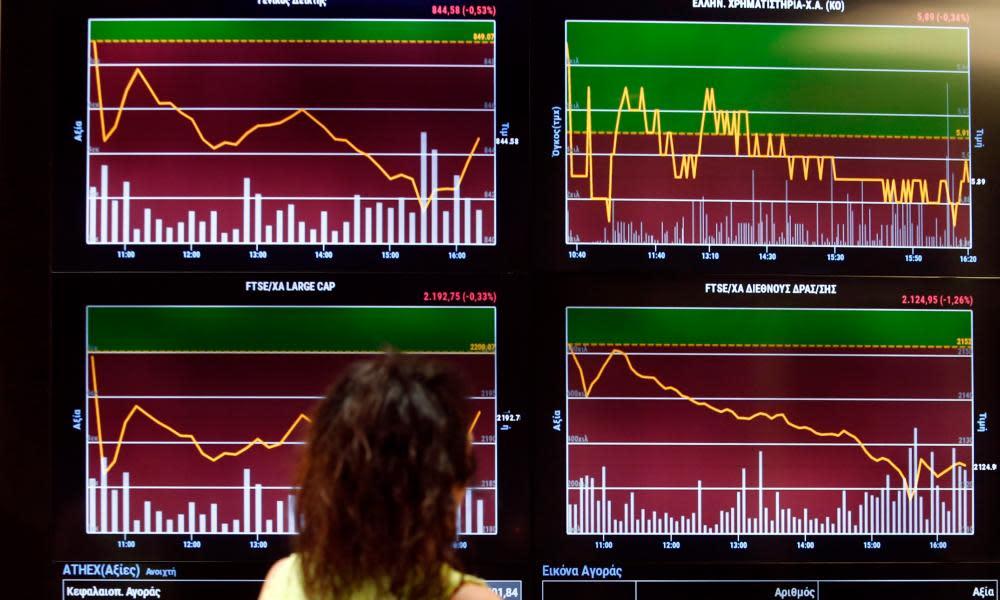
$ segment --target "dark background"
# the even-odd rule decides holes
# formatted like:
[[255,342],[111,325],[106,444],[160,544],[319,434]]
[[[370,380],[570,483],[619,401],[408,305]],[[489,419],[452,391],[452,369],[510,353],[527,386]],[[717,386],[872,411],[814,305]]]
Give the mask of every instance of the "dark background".
[[[2,462],[0,517],[14,528],[7,533],[9,586],[27,597],[55,597],[63,562],[117,561],[129,556],[112,547],[112,538],[87,539],[62,508],[82,499],[82,489],[51,485],[60,472],[76,472],[83,451],[56,435],[67,400],[52,390],[78,391],[79,323],[86,303],[179,303],[260,302],[237,291],[253,268],[283,272],[273,278],[335,278],[352,302],[419,303],[418,290],[487,287],[499,290],[500,369],[499,408],[521,411],[527,420],[500,442],[500,537],[484,541],[473,538],[463,557],[470,569],[488,577],[524,580],[526,596],[539,597],[542,564],[615,564],[626,568],[625,578],[981,578],[998,576],[997,476],[977,478],[977,536],[952,540],[948,552],[926,552],[926,538],[885,539],[886,550],[876,556],[860,552],[858,539],[818,541],[820,551],[806,557],[791,550],[791,538],[758,541],[746,556],[733,556],[719,541],[690,540],[681,556],[665,556],[641,540],[621,540],[612,551],[595,551],[592,539],[562,536],[563,439],[551,430],[550,416],[562,402],[563,312],[565,304],[690,305],[727,302],[703,297],[703,281],[737,281],[720,274],[791,274],[777,281],[818,281],[835,274],[843,292],[837,298],[813,300],[823,306],[896,306],[899,293],[951,292],[976,294],[976,407],[997,413],[997,303],[1000,299],[1000,243],[993,233],[1000,214],[994,185],[976,190],[975,224],[977,265],[959,265],[956,252],[928,251],[927,263],[906,265],[900,257],[847,249],[848,262],[830,267],[822,249],[785,252],[775,265],[757,263],[754,252],[726,252],[726,259],[708,267],[678,249],[665,264],[650,264],[643,249],[597,249],[586,262],[569,262],[563,241],[562,160],[549,158],[550,106],[562,103],[562,20],[566,18],[731,19],[770,21],[802,18],[799,13],[691,10],[688,3],[498,2],[498,121],[510,120],[523,146],[498,150],[498,248],[473,250],[467,264],[451,265],[439,253],[406,251],[407,259],[389,267],[360,252],[336,266],[348,274],[327,274],[287,252],[262,267],[226,259],[190,267],[163,253],[127,269],[112,259],[110,250],[84,248],[79,215],[83,168],[82,146],[71,142],[71,129],[83,105],[81,43],[87,16],[231,16],[233,2],[75,2],[65,8],[29,2],[4,2],[0,27],[0,216],[0,341],[0,454]],[[995,106],[1000,105],[1000,61],[995,50],[1000,13],[990,0],[951,5],[848,0],[844,22],[859,22],[866,6],[884,9],[885,19],[911,24],[915,10],[969,10],[973,16],[973,128],[987,128],[987,148],[973,154],[974,175],[993,178],[999,162],[990,142],[998,130]],[[209,540],[203,553],[187,554],[185,564],[173,548],[160,556],[192,577],[260,577],[282,548],[249,562],[235,548]],[[237,5],[244,16],[431,17],[427,1],[401,1],[372,5],[354,1],[304,13],[261,11],[251,2]],[[997,462],[997,435],[976,443],[984,461]],[[538,133],[536,145],[528,146],[530,132]],[[49,218],[58,206],[61,219]]]

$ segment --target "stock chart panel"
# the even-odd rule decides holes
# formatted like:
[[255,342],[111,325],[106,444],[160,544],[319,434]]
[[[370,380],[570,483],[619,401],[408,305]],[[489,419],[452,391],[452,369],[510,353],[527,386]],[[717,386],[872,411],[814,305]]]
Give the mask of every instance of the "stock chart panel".
[[64,268],[276,268],[343,269],[496,264],[500,219],[498,188],[507,184],[499,169],[497,147],[513,169],[522,158],[521,117],[526,114],[524,87],[507,84],[497,65],[504,60],[511,70],[526,62],[526,49],[513,46],[502,55],[497,44],[498,23],[511,23],[505,31],[518,36],[520,8],[513,8],[498,22],[494,6],[455,15],[417,6],[397,10],[345,5],[311,18],[279,18],[276,10],[226,10],[229,18],[165,17],[177,11],[146,11],[155,17],[112,18],[78,10],[60,22],[57,107],[60,115],[79,115],[65,144],[60,144],[55,167],[67,176],[57,182],[53,241],[56,263]]
[[478,469],[457,510],[456,522],[459,535],[496,534],[496,382],[494,309],[490,307],[425,307],[137,306],[91,306],[87,308],[86,461],[86,530],[87,534],[136,535],[290,535],[296,533],[295,489],[292,479],[314,405],[336,374],[352,362],[381,353],[387,347],[452,364],[461,371],[476,392],[468,398],[472,420],[469,425]]
[[554,137],[538,160],[540,190],[557,201],[561,230],[545,236],[548,252],[561,267],[672,271],[867,274],[995,274],[996,246],[987,232],[994,217],[988,176],[997,158],[985,140],[995,120],[986,107],[995,102],[998,69],[988,57],[991,13],[983,3],[966,3],[951,12],[930,11],[909,3],[804,3],[772,4],[756,11],[754,3],[695,2],[675,7],[609,7],[592,2],[562,3],[539,10],[548,35],[541,37],[535,93],[560,101],[549,109]]
[[[664,568],[635,578],[697,578],[678,565],[797,563],[943,562],[995,560],[997,472],[998,439],[989,421],[995,409],[996,314],[991,307],[997,288],[993,281],[868,278],[762,278],[672,279],[656,282],[637,274],[607,275],[598,287],[589,276],[566,274],[547,281],[535,328],[543,335],[562,338],[538,366],[549,375],[538,384],[547,409],[539,452],[552,458],[538,467],[536,486],[551,491],[536,500],[537,510],[551,517],[540,524],[540,554],[553,564],[636,567],[656,563]],[[860,571],[802,571],[808,577],[859,576]],[[731,570],[726,577],[762,576]],[[716,578],[709,568],[701,579]]]
[[666,535],[974,535],[972,311],[635,308],[567,309],[567,534]]

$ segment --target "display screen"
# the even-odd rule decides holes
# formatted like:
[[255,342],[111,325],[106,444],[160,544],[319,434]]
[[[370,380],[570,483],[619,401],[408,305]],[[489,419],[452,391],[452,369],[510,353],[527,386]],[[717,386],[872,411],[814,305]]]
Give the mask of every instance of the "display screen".
[[[294,475],[313,406],[345,366],[381,353],[386,347],[447,364],[464,374],[466,384],[477,391],[468,397],[473,418],[469,425],[478,469],[458,511],[459,534],[480,535],[496,533],[496,412],[495,323],[493,307],[88,306],[87,310],[88,391],[87,415],[87,532],[91,534],[296,534]],[[170,470],[151,469],[150,465],[172,465]]]
[[13,545],[43,557],[42,597],[255,598],[270,566],[294,550],[301,525],[296,474],[316,403],[350,364],[393,350],[448,364],[464,377],[476,470],[454,513],[456,566],[485,579],[500,598],[994,598],[1000,569],[1000,440],[997,436],[1000,269],[995,183],[1000,71],[995,41],[1000,9],[988,0],[931,3],[866,0],[698,0],[628,3],[581,1],[464,3],[261,0],[225,2],[89,0],[64,7],[4,7],[3,37],[4,225],[4,366],[5,450],[14,474],[4,518],[30,530]]

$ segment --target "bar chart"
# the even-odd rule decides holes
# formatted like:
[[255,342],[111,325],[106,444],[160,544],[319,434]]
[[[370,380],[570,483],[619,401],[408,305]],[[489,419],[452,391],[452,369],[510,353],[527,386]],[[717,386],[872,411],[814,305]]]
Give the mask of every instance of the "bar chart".
[[91,534],[290,535],[298,531],[294,475],[313,407],[337,373],[356,360],[377,355],[390,343],[395,349],[455,365],[477,392],[468,396],[477,472],[455,514],[459,535],[487,535],[497,533],[495,349],[494,309],[487,307],[90,306],[87,311],[87,376],[86,531]]
[[969,535],[975,532],[975,499],[972,471],[973,443],[972,320],[970,311],[827,309],[573,308],[567,309],[567,479],[566,532],[579,535]]
[[87,160],[87,244],[102,245],[491,245],[495,243],[494,34],[492,21],[426,21],[94,20],[90,22],[89,69],[89,142]]

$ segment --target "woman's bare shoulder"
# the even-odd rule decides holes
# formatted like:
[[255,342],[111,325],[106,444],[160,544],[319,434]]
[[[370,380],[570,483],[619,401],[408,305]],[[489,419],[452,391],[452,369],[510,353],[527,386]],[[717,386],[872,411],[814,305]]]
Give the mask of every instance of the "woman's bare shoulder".
[[488,587],[482,585],[466,583],[460,586],[452,596],[452,600],[500,600],[498,596]]
[[259,596],[258,600],[268,600],[273,597],[278,580],[290,565],[293,557],[289,556],[277,561],[270,569],[266,577]]

